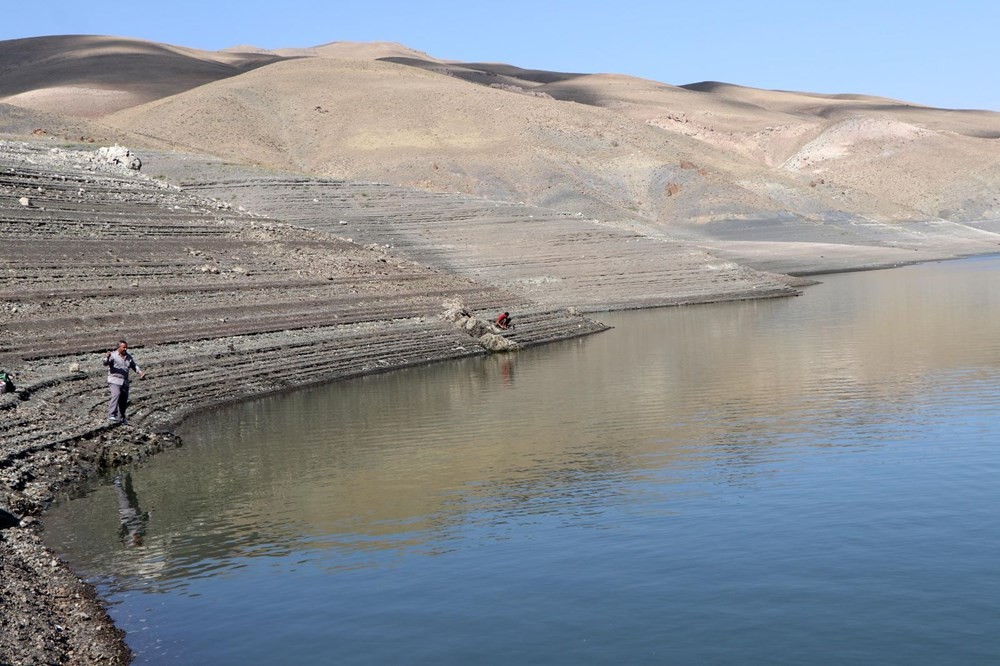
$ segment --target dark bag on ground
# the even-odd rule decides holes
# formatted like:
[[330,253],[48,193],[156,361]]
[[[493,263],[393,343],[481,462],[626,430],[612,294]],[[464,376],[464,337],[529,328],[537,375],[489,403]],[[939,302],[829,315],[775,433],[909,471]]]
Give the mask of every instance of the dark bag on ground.
[[12,380],[12,375],[5,371],[0,369],[0,394],[9,393],[15,393],[16,388]]

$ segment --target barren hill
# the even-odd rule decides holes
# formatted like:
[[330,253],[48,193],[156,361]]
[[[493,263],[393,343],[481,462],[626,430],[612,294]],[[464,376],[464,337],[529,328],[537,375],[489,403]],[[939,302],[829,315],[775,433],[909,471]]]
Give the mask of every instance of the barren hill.
[[30,38],[0,42],[0,101],[29,108],[86,117],[98,117],[117,110],[178,93],[205,83],[232,76],[277,60],[279,56],[268,54],[209,52],[133,39],[81,35]]
[[118,38],[56,37],[0,43],[0,102],[79,115],[98,116],[111,132],[163,148],[208,152],[230,160],[336,178],[377,181],[437,191],[454,191],[524,202],[607,219],[624,219],[669,226],[751,220],[821,223],[848,219],[885,222],[946,220],[970,222],[1000,218],[1000,113],[935,109],[879,97],[761,90],[713,81],[678,86],[621,75],[549,72],[496,63],[463,63],[439,59],[399,44],[334,42],[316,47],[270,51],[244,46],[213,53]]
[[313,58],[287,61],[109,116],[103,121],[122,130],[153,137],[170,144],[201,149],[228,158],[340,178],[381,181],[444,191],[459,191],[611,216],[637,215],[664,196],[666,185],[683,160],[698,160],[729,172],[740,167],[726,154],[683,135],[670,133],[606,110],[475,85],[447,76],[386,62],[348,59]]

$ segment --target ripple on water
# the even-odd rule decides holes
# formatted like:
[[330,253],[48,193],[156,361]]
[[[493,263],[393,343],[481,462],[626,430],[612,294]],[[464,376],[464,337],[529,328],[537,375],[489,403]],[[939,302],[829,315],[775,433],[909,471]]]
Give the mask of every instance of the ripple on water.
[[234,407],[194,419],[184,428],[185,446],[131,472],[137,509],[149,513],[140,548],[123,539],[120,497],[110,485],[56,509],[46,522],[51,544],[101,584],[142,663],[323,663],[474,662],[883,663],[993,663],[1000,659],[994,621],[1000,614],[1000,533],[991,529],[1000,500],[995,442],[1000,441],[1000,298],[997,259],[830,277],[798,299],[609,314],[612,332],[507,356],[473,359],[378,376]]

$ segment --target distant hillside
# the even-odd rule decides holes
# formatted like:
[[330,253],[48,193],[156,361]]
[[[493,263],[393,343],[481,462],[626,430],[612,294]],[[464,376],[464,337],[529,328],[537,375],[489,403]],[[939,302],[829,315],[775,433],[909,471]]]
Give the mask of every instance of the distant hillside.
[[507,65],[447,62],[398,44],[337,42],[313,48],[264,51],[247,45],[213,53],[117,38],[54,37],[0,43],[0,102],[66,114],[95,117],[115,131],[163,146],[206,151],[233,160],[341,178],[368,180],[523,201],[613,219],[630,218],[664,225],[739,219],[874,220],[977,220],[1000,217],[1000,113],[934,109],[878,97],[760,90],[712,81],[679,86],[619,75],[546,72]]
[[88,36],[55,36],[0,41],[0,101],[29,108],[84,117],[98,117],[114,111],[168,96],[276,61],[281,57],[270,54],[208,52],[127,38]]

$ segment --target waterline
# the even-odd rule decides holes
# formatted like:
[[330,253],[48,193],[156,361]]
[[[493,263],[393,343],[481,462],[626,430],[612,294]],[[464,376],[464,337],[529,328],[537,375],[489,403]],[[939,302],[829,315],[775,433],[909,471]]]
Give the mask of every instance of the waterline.
[[186,423],[184,447],[130,473],[137,504],[150,515],[139,548],[124,538],[113,485],[55,510],[46,522],[55,545],[108,596],[142,663],[586,662],[793,663],[822,660],[891,663],[986,662],[1000,657],[992,621],[1000,610],[1000,583],[995,575],[1000,536],[988,529],[998,502],[1000,375],[1000,262],[979,260],[832,277],[797,299],[610,314],[613,332],[507,356],[473,359],[379,376],[226,408]]

